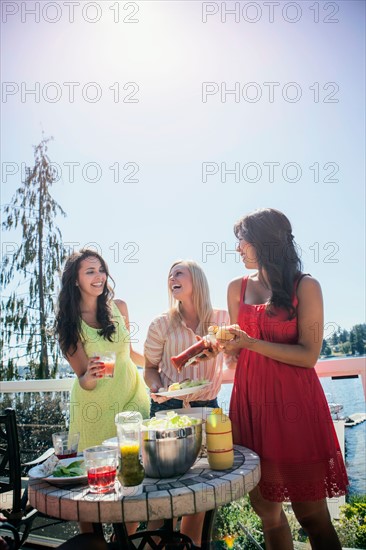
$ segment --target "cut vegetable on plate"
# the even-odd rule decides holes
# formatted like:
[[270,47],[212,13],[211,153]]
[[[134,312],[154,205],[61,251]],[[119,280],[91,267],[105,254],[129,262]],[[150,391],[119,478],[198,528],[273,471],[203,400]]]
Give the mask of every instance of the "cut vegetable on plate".
[[150,392],[158,396],[165,396],[169,397],[182,396],[192,394],[201,391],[211,385],[210,381],[206,379],[202,379],[198,380],[186,380],[180,383],[176,383],[172,384],[167,388],[160,388],[158,392]]
[[72,477],[81,476],[85,474],[85,469],[84,460],[77,460],[79,461],[74,461],[68,465],[63,465],[61,464],[56,467],[52,475],[55,477]]
[[87,477],[85,467],[84,459],[75,460],[75,458],[69,459],[53,460],[48,464],[44,463],[36,466],[29,471],[29,477],[34,479],[35,478],[42,479],[54,485],[70,485],[83,484],[87,483]]

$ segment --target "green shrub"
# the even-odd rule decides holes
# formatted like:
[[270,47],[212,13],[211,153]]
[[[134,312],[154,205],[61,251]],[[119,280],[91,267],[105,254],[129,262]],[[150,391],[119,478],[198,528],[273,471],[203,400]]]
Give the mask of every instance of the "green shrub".
[[340,508],[340,518],[336,525],[336,529],[342,545],[355,548],[364,549],[366,548],[366,495],[354,495],[349,498],[348,503]]
[[222,545],[217,545],[218,548],[232,548],[232,550],[254,550],[255,546],[251,542],[243,530],[242,525],[249,531],[252,536],[257,542],[263,546],[264,539],[260,520],[253,510],[250,504],[249,497],[245,496],[244,498],[224,506],[219,509],[216,517],[214,537],[216,541],[222,541]]
[[[255,550],[255,547],[242,529],[241,524],[264,549],[265,547],[261,524],[260,520],[251,507],[249,497],[245,496],[244,498],[220,508],[217,514],[214,535],[216,542],[215,549],[220,550],[228,549],[237,550]],[[366,549],[366,495],[350,497],[347,505],[341,507],[340,521],[335,520],[334,524],[343,547],[350,547],[360,549]],[[298,522],[293,512],[288,511],[286,505],[284,507],[294,541],[304,543],[309,539]]]

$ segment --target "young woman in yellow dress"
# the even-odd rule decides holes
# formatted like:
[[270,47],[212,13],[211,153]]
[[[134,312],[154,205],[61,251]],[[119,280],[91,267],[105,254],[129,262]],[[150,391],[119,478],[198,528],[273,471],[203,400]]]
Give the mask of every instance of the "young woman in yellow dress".
[[[56,327],[61,349],[77,376],[71,392],[70,421],[70,433],[80,432],[79,452],[88,447],[101,444],[104,440],[116,436],[116,430],[114,420],[116,414],[121,411],[138,410],[144,418],[149,418],[149,400],[145,384],[136,367],[136,363],[143,367],[145,363],[144,357],[131,348],[129,333],[129,319],[127,305],[123,300],[113,300],[113,291],[110,285],[110,277],[106,263],[100,255],[88,249],[73,253],[67,260],[62,276],[62,287],[59,295]],[[106,351],[113,351],[117,354],[113,378],[103,378],[104,365],[99,359]]]

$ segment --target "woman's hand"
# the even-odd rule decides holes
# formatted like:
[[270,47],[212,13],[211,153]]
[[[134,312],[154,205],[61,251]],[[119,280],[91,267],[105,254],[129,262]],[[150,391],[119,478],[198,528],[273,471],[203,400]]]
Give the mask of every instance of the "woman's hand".
[[[151,384],[149,388],[151,393],[151,399],[156,402],[159,403],[163,403],[168,400],[170,399],[164,396],[160,396],[158,395],[159,389],[161,386],[161,381],[160,381],[160,385],[156,382]],[[159,379],[160,380],[160,376]]]
[[81,342],[78,340],[77,346],[77,350],[72,354],[66,356],[73,370],[77,376],[80,386],[85,390],[90,391],[95,389],[99,379],[103,377],[105,368],[104,362],[100,361],[100,356],[88,357]]
[[160,403],[158,404],[163,403],[171,399],[171,398],[163,396],[159,396],[159,394],[157,393],[151,393],[151,399],[155,402]]
[[217,339],[217,341],[219,348],[229,355],[238,355],[242,349],[250,347],[254,343],[255,339],[251,337],[244,331],[239,328],[227,327],[227,328],[233,336],[233,339],[229,340],[225,340]]
[[[215,342],[216,343],[210,343],[210,348],[207,348],[202,351],[199,356],[196,357],[194,361],[191,362],[189,366],[193,366],[198,365],[201,361],[205,361],[213,359],[221,352],[221,349],[219,349],[219,345]],[[200,336],[196,335],[195,337],[197,341],[203,340]]]
[[96,357],[89,358],[86,370],[84,377],[87,376],[91,378],[92,379],[96,379],[103,378],[105,367],[104,362],[100,361],[100,357],[94,356]]
[[76,352],[67,355],[67,359],[78,378],[79,383],[82,388],[87,391],[94,390],[96,387],[99,379],[103,377],[103,372],[105,368],[104,362],[100,361],[100,356],[88,357],[85,351],[82,343],[78,340]]

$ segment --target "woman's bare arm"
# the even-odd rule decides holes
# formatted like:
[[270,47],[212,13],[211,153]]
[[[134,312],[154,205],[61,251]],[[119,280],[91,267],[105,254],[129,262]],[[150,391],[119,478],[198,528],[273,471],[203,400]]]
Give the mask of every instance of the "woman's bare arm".
[[[116,304],[120,312],[124,318],[126,327],[130,333],[130,326],[128,310],[126,302],[119,300],[115,300],[115,304]],[[145,359],[143,355],[133,349],[131,342],[130,343],[130,356],[133,362],[137,365],[143,367],[145,366]]]
[[78,377],[79,383],[82,388],[86,390],[92,390],[96,387],[98,379],[103,376],[104,364],[96,357],[88,358],[83,347],[82,343],[78,340],[76,352],[72,354],[67,354],[67,359],[73,370]]
[[238,278],[230,282],[228,289],[227,302],[228,300],[228,308],[230,319],[231,324],[236,324],[238,320],[238,317],[240,305],[240,296],[241,292],[242,278]]
[[153,365],[146,357],[145,359],[144,380],[152,392],[157,392],[162,385],[162,383],[159,372],[159,368],[157,365]]

